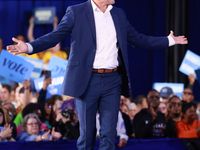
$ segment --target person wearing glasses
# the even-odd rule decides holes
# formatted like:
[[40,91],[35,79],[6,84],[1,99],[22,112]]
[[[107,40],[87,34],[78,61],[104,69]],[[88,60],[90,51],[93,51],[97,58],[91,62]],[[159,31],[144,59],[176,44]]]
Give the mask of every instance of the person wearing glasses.
[[181,97],[183,101],[189,102],[188,103],[193,101],[194,99],[193,91],[189,88],[185,88],[183,92]]
[[182,105],[181,101],[178,96],[174,96],[170,98],[168,104],[169,106],[167,111],[168,111],[166,118],[167,124],[166,122],[167,126],[166,131],[166,136],[170,138],[176,138],[177,136],[175,128],[176,123],[180,121],[181,121],[182,117]]
[[51,133],[50,135],[50,130],[46,132],[44,131],[40,131],[40,128],[41,122],[39,118],[36,114],[32,113],[29,114],[24,117],[24,118],[21,130],[22,132],[17,136],[17,140],[20,141],[37,141],[35,142],[44,141],[49,141],[59,139],[61,136],[61,134],[57,132],[55,132],[55,128],[53,128]]
[[165,136],[166,123],[165,122],[165,115],[159,111],[158,112],[158,107],[160,103],[160,95],[158,91],[156,90],[150,90],[147,95],[147,98],[148,108],[142,109],[139,113],[135,115],[134,121],[134,125],[136,138],[148,139],[157,138],[164,138]]

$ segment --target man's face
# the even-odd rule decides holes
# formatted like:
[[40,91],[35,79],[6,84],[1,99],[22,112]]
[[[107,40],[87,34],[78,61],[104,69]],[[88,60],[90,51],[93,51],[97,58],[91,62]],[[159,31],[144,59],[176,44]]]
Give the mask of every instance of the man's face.
[[189,102],[191,102],[194,98],[193,93],[191,89],[186,88],[186,90],[185,88],[182,94],[182,100]]
[[92,0],[96,3],[100,3],[98,4],[102,3],[108,5],[114,4],[115,2],[115,0]]
[[1,92],[0,98],[2,102],[9,102],[10,94],[8,90],[6,88],[2,87]]
[[157,108],[159,106],[160,100],[160,96],[158,92],[154,91],[150,91],[147,96],[147,102],[149,107],[152,105],[153,108]]
[[170,104],[170,113],[171,113],[175,115],[180,115],[182,108],[180,99],[179,99],[176,97],[175,97],[171,99]]

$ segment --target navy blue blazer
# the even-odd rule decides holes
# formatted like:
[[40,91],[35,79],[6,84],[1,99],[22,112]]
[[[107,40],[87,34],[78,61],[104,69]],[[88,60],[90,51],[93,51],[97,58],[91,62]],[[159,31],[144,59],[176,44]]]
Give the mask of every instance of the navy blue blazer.
[[[89,1],[76,5],[67,7],[66,13],[59,24],[55,30],[50,33],[43,36],[30,43],[33,47],[33,54],[47,49],[54,46],[62,40],[69,34],[71,34],[71,40],[70,55],[69,57],[64,80],[61,92],[65,95],[76,97],[80,97],[84,92],[88,84],[92,71],[93,65],[96,49],[96,37],[94,17],[91,2],[92,1],[88,0]],[[168,49],[168,41],[167,37],[155,37],[147,36],[140,34],[131,26],[127,20],[124,12],[122,9],[115,7],[112,8],[111,13],[114,23],[116,30],[119,49],[121,50],[122,57],[127,74],[129,73],[129,69],[127,47],[127,42],[132,45],[139,48],[144,49]]]

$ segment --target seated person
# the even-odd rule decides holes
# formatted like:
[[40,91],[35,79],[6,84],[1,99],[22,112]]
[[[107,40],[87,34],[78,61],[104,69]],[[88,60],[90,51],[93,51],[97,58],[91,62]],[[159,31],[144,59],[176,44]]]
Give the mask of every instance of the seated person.
[[41,122],[39,118],[36,114],[32,113],[29,114],[24,117],[24,118],[21,130],[21,133],[17,136],[17,140],[20,141],[37,141],[35,142],[44,141],[55,140],[61,137],[61,134],[56,132],[55,133],[54,127],[50,136],[50,130],[46,132],[42,131],[40,131],[40,128]]
[[181,121],[182,117],[182,109],[181,100],[176,96],[174,96],[169,99],[169,105],[167,114],[166,119],[167,125],[166,132],[166,136],[170,138],[176,138],[177,136],[176,129],[175,131],[175,126],[176,122]]
[[13,122],[17,114],[15,107],[12,103],[5,103],[4,102],[3,107],[7,109],[9,114],[11,117],[11,118]]
[[40,128],[41,131],[46,131],[50,129],[48,127],[46,123],[45,125],[45,112],[44,107],[36,103],[31,103],[27,105],[16,117],[14,121],[14,124],[15,122],[18,126],[17,127],[17,136],[21,131],[22,124],[23,122],[23,118],[28,114],[33,113],[37,114],[39,118],[42,122]]
[[134,100],[134,102],[137,106],[138,111],[139,113],[141,109],[146,108],[148,107],[146,99],[146,97],[142,95],[138,95]]
[[56,119],[54,123],[53,122],[53,127],[55,127],[55,131],[60,132],[62,135],[62,139],[67,140],[77,140],[80,135],[79,127],[79,123],[77,115],[75,110],[74,99],[70,99],[72,100],[63,101],[65,102],[61,101],[56,102],[55,109],[54,109],[56,113]]
[[164,103],[168,103],[170,96],[171,98],[174,94],[172,88],[168,87],[163,87],[160,91],[160,97],[162,98],[162,102]]
[[46,65],[47,64],[48,64],[51,58],[51,56],[53,56],[58,57],[63,59],[67,59],[67,53],[59,49],[62,47],[60,47],[60,43],[59,43],[54,47],[50,48],[50,50],[46,52],[45,53],[42,59]]
[[[126,130],[124,121],[122,117],[122,114],[119,110],[118,116],[118,120],[116,129],[117,131],[117,135],[119,138],[118,148],[119,147],[125,147],[127,143],[128,139],[128,137],[126,133]],[[100,121],[100,117],[99,113],[97,113],[96,118],[96,125],[97,133],[96,135],[97,139],[101,136]]]
[[183,92],[181,97],[183,102],[184,101],[185,101],[189,103],[190,102],[194,100],[194,98],[193,91],[189,88],[185,88]]
[[[131,138],[132,138],[132,135],[133,133],[131,121],[129,115],[129,109],[127,105],[123,103],[121,103],[120,106],[120,110],[122,114],[122,117],[124,121],[126,130],[126,134]],[[131,104],[130,102],[129,106]]]
[[135,137],[135,132],[134,125],[133,124],[135,115],[138,113],[138,109],[136,104],[132,102],[128,105],[129,111],[129,115],[131,122],[132,133],[131,137]]
[[161,101],[158,107],[158,110],[162,113],[166,115],[167,113],[167,107],[166,103],[162,102]]
[[7,124],[3,127],[5,128],[0,128],[0,142],[10,141],[14,141],[16,140],[12,138],[12,127],[9,127],[11,126]]
[[177,133],[177,137],[180,138],[199,138],[200,136],[200,121],[197,120],[196,108],[197,108],[195,103],[193,102],[189,102],[191,103],[183,103],[182,106],[182,112],[184,117],[181,121],[177,122],[176,127]]
[[2,84],[2,87],[0,93],[1,93],[0,96],[1,103],[2,105],[7,102],[11,102],[10,98],[11,88],[10,86],[6,84]]
[[15,124],[11,121],[11,117],[9,116],[8,112],[4,107],[0,106],[0,127],[3,128],[7,123],[12,129],[12,138],[15,139],[16,137],[16,128]]
[[150,139],[151,138],[164,138],[165,136],[166,123],[165,122],[165,115],[157,110],[160,102],[160,95],[158,91],[154,90],[150,90],[147,95],[147,99],[148,107],[147,109],[143,109],[138,113],[135,116],[134,121],[134,125],[136,138]]

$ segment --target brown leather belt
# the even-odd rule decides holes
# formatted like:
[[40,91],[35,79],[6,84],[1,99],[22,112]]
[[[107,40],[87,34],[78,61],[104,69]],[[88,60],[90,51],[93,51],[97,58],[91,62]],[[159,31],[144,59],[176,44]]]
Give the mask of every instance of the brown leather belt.
[[112,72],[117,71],[117,68],[113,68],[115,69],[92,69],[93,72],[102,73],[108,73]]

